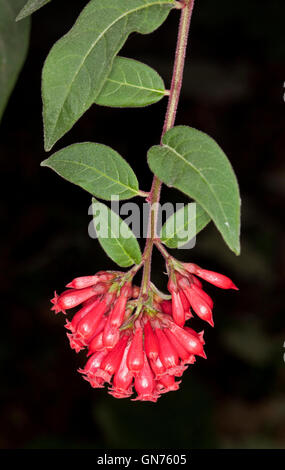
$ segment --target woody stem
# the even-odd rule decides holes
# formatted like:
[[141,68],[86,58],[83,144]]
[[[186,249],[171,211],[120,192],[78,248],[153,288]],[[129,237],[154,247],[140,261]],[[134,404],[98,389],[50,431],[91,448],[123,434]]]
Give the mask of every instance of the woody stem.
[[[161,137],[161,146],[162,144],[162,139],[165,133],[174,126],[176,114],[178,106],[182,83],[189,29],[194,5],[194,0],[185,0],[180,2],[182,6],[177,41],[172,78],[170,91],[163,129]],[[154,242],[157,237],[156,231],[158,208],[162,183],[156,176],[154,176],[150,193],[147,199],[150,205],[150,209],[148,231],[148,235],[143,256],[144,263],[144,267],[140,297],[146,296],[149,288],[151,269],[151,261]]]

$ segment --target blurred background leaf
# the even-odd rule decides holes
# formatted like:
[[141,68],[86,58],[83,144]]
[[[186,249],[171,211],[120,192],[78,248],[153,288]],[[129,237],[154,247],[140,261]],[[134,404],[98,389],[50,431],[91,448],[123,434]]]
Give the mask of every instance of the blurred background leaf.
[[26,0],[24,7],[21,9],[17,16],[16,20],[19,21],[28,16],[29,16],[42,7],[51,1],[52,0]]
[[29,43],[30,25],[30,20],[28,19],[20,23],[16,23],[15,20],[20,8],[24,5],[25,0],[0,0],[0,122],[10,95],[14,87],[26,57]]

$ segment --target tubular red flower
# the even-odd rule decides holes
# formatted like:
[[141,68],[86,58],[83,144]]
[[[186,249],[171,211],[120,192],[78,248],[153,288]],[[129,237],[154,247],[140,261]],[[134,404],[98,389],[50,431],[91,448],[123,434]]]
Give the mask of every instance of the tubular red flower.
[[102,272],[103,273],[98,273],[95,275],[78,277],[74,279],[69,283],[65,286],[71,288],[78,289],[87,288],[85,287],[93,286],[99,282],[103,283],[108,282],[108,281],[113,279],[115,275],[114,273],[110,273]]
[[143,362],[143,366],[137,374],[136,374],[134,383],[135,389],[138,395],[135,399],[132,399],[133,402],[138,400],[143,401],[149,401],[156,402],[159,396],[159,395],[155,389],[155,382],[153,374],[148,362],[145,352],[143,356],[144,361]]
[[200,357],[206,358],[205,351],[204,353],[202,342],[201,344],[200,339],[195,336],[184,329],[175,324],[176,323],[170,322],[169,327],[170,331],[175,335],[184,348],[192,354],[202,356]]
[[162,363],[169,374],[173,375],[180,374],[181,370],[179,366],[179,357],[175,349],[170,342],[165,334],[160,328],[156,328],[155,333],[158,339],[159,349],[159,357]]
[[211,297],[202,289],[193,283],[191,285],[191,290],[197,294],[203,299],[204,299],[207,304],[208,304],[211,309],[213,308],[213,301]]
[[238,289],[232,281],[231,279],[224,275],[216,272],[203,269],[197,265],[196,264],[188,263],[184,263],[184,267],[188,272],[196,275],[210,283],[220,288],[227,289],[231,289],[238,290]]
[[113,387],[109,389],[109,393],[116,398],[124,398],[128,397],[132,395],[132,383],[134,376],[132,372],[128,369],[127,362],[127,357],[130,346],[130,342],[126,347],[120,364],[114,376],[113,383]]
[[212,311],[210,307],[206,301],[192,290],[191,295],[191,306],[195,312],[201,319],[206,321],[207,322],[213,327],[214,325],[212,313]]
[[175,283],[174,280],[170,277],[167,285],[168,291],[172,294],[174,292],[178,292],[178,288],[175,280]]
[[112,349],[117,343],[119,339],[120,335],[120,332],[118,326],[113,326],[112,323],[112,318],[110,313],[106,322],[102,338],[104,346],[108,349]]
[[150,323],[151,322],[147,321],[144,326],[144,348],[148,358],[151,359],[155,360],[158,356],[159,352],[159,348],[157,338],[154,333]]
[[184,325],[185,321],[185,313],[183,305],[180,297],[178,292],[173,292],[172,295],[172,313],[175,323],[182,327]]
[[115,304],[114,308],[110,314],[110,326],[119,328],[122,324],[124,319],[125,312],[127,300],[131,296],[132,292],[131,286],[129,284],[122,287],[120,295],[118,299]]
[[89,381],[92,387],[95,388],[103,388],[104,384],[104,380],[100,377],[96,377],[96,372],[99,368],[104,358],[107,354],[107,351],[103,350],[105,351],[100,351],[95,353],[90,357],[85,366],[83,369],[78,369],[79,372],[83,374],[85,380]]
[[89,301],[87,301],[86,305],[76,312],[71,322],[66,321],[66,328],[70,329],[73,333],[76,331],[78,324],[83,317],[92,310],[99,304],[100,300],[97,296],[94,300],[93,296],[91,300],[90,298]]
[[108,298],[105,296],[100,302],[79,321],[76,331],[79,337],[86,343],[94,336],[97,327],[103,315],[108,307]]
[[51,310],[54,310],[56,314],[61,311],[65,314],[65,310],[73,308],[77,306],[88,299],[96,294],[93,287],[89,287],[79,290],[69,290],[63,293],[58,297],[55,293],[55,298],[54,305]]
[[176,351],[179,357],[184,361],[186,361],[189,357],[189,353],[178,340],[174,334],[167,328],[165,328],[164,331],[165,334],[173,347]]
[[100,333],[93,337],[88,346],[88,350],[87,357],[98,351],[105,349],[105,346],[103,342],[103,331],[100,332]]
[[79,372],[86,375],[91,374],[93,374],[95,370],[97,370],[100,366],[104,357],[107,355],[107,351],[101,351],[93,354],[88,360],[83,369],[79,369]]
[[[193,288],[193,283],[191,286],[186,278],[182,278],[179,282],[180,287],[183,289],[185,295],[190,303],[191,306],[197,315],[202,319],[208,322],[212,326],[214,326],[211,308],[207,302],[207,301],[198,294],[197,291],[199,289],[197,286]],[[205,298],[208,298],[207,294],[205,294]]]
[[204,337],[203,339],[204,334],[204,330],[200,331],[202,332],[197,333],[196,331],[189,327],[185,327],[185,330],[189,332],[191,334],[195,336],[199,339],[203,346],[205,344]]
[[180,289],[179,292],[179,296],[183,306],[185,312],[189,311],[190,307],[190,304],[188,300],[183,291],[183,290]]
[[99,280],[101,278],[97,275],[92,275],[94,276],[84,276],[75,278],[65,286],[69,288],[80,289],[95,285]]
[[110,352],[104,357],[100,366],[96,371],[96,377],[100,377],[106,382],[110,383],[111,378],[118,368],[122,359],[123,355],[128,339],[127,335],[124,335]]
[[131,343],[127,358],[127,365],[130,371],[136,374],[142,369],[144,362],[143,339],[143,331],[141,327],[137,327],[132,340]]
[[90,341],[88,345],[88,351],[87,356],[89,356],[95,352],[95,351],[99,351],[106,348],[105,347],[103,341],[103,331],[106,324],[107,318],[103,317],[98,324],[96,330],[94,331],[94,335]]

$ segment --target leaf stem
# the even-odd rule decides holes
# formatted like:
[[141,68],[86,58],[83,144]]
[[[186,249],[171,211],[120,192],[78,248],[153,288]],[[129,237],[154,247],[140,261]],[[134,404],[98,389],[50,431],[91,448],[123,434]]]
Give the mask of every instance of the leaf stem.
[[[161,138],[161,146],[163,136],[168,130],[174,126],[176,114],[178,106],[182,83],[189,29],[194,5],[194,0],[185,0],[181,5],[181,13],[177,41],[174,64],[171,85],[167,108]],[[156,237],[157,239],[156,231],[158,208],[162,183],[156,176],[154,176],[150,193],[147,199],[151,207],[149,217],[148,235],[143,256],[144,262],[144,267],[141,287],[140,298],[146,296],[148,292],[150,283],[151,262],[153,247]]]
[[164,257],[166,261],[170,258],[171,258],[171,257],[168,252],[163,246],[160,242],[159,240],[154,240],[154,243],[157,248],[161,253],[163,257]]
[[138,196],[145,198],[149,197],[150,192],[149,194],[149,192],[144,192],[146,191],[139,190],[138,192]]

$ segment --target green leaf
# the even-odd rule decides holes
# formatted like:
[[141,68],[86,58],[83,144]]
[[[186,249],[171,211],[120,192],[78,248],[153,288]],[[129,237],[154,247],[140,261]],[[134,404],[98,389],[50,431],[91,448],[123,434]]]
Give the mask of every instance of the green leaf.
[[108,146],[101,144],[86,142],[71,145],[57,152],[41,163],[41,166],[45,166],[50,168],[67,180],[80,186],[93,195],[102,199],[111,200],[113,196],[117,196],[121,199],[128,199],[138,195],[138,182],[135,174],[129,165],[118,153]]
[[165,96],[165,89],[164,82],[155,70],[144,64],[135,60],[121,57],[115,57],[111,72],[107,79],[101,92],[95,102],[99,105],[114,107],[143,107],[157,102]]
[[166,185],[175,187],[199,203],[212,219],[228,245],[238,255],[240,251],[239,237],[240,233],[240,201],[239,190],[236,178],[230,163],[223,151],[214,140],[204,133],[186,126],[176,126],[167,132],[162,139],[162,146],[155,146],[150,149],[148,155],[148,162],[151,169]]
[[211,220],[209,216],[199,204],[193,203],[189,203],[170,216],[166,221],[162,228],[159,236],[162,242],[163,243],[170,248],[181,248],[197,235]]
[[92,201],[93,219],[94,225],[99,242],[106,253],[115,263],[122,267],[128,267],[134,264],[140,264],[142,257],[138,242],[133,233],[126,223],[113,211],[109,209],[106,205],[99,202],[93,198]]
[[16,21],[19,21],[29,16],[42,7],[51,1],[52,0],[29,0],[25,5],[20,11],[17,17],[16,16]]
[[83,10],[71,30],[54,45],[49,54],[44,65],[42,79],[43,116],[44,122],[45,147],[47,151],[70,129],[81,116],[97,99],[111,70],[114,58],[122,47],[131,32],[138,32],[144,34],[150,33],[159,27],[166,18],[171,8],[175,6],[175,0],[92,0]]
[[0,0],[0,121],[11,93],[16,83],[17,79],[25,60],[29,44],[30,22],[28,19],[19,24],[18,25],[15,21],[16,14],[26,1],[24,0]]

